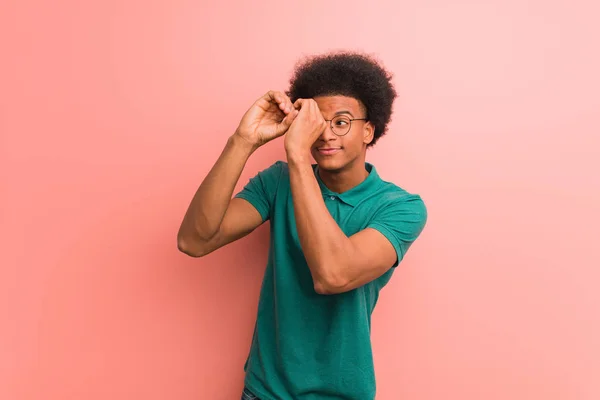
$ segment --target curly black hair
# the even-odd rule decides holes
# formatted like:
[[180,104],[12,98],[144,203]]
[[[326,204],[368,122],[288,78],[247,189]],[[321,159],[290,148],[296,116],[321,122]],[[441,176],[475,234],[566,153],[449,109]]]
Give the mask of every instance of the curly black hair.
[[384,69],[376,59],[366,54],[357,52],[341,51],[305,57],[297,62],[290,81],[290,88],[286,93],[294,103],[298,98],[313,98],[318,96],[339,95],[355,98],[366,108],[367,119],[374,125],[374,137],[369,146],[374,145],[379,138],[385,134],[392,114],[392,106],[397,94],[391,82],[392,74]]

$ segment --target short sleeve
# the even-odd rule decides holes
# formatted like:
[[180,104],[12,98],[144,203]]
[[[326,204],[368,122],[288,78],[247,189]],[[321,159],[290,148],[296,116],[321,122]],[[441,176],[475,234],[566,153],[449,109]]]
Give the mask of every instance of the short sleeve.
[[396,199],[380,209],[374,216],[366,228],[372,228],[377,230],[381,233],[389,240],[396,250],[397,259],[393,267],[397,267],[414,241],[418,238],[425,226],[427,219],[427,209],[421,197],[417,195],[408,195]]
[[241,198],[251,203],[261,215],[263,222],[270,218],[270,212],[272,208],[279,183],[283,164],[280,160],[269,167],[261,171],[251,178],[241,191],[234,196],[236,198]]

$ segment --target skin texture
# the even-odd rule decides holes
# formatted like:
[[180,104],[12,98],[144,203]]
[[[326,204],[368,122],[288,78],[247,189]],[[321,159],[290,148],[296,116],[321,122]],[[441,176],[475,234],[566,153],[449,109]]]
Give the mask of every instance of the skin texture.
[[[361,183],[368,174],[364,166],[367,145],[373,140],[373,126],[365,121],[354,121],[347,135],[339,137],[332,133],[328,120],[341,113],[353,118],[364,118],[365,109],[357,99],[344,96],[320,96],[313,99],[299,99],[293,105],[285,93],[270,91],[256,101],[243,117],[237,130],[229,139],[221,155],[195,194],[183,220],[178,235],[178,249],[191,256],[200,257],[248,234],[261,224],[262,220],[256,209],[243,199],[231,199],[236,184],[247,160],[256,149],[277,137],[285,135],[284,144],[287,157],[298,233],[303,251],[313,279],[315,291],[321,294],[335,294],[351,290],[379,277],[389,269],[396,260],[396,253],[391,243],[375,229],[366,229],[349,237],[343,233],[327,209],[311,165],[311,155],[317,162],[321,179],[334,192],[342,193]],[[327,154],[322,149],[336,149]]]

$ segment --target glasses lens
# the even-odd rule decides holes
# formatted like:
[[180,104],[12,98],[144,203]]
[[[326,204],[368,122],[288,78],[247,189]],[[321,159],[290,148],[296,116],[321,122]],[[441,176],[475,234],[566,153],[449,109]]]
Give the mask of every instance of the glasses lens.
[[349,131],[351,122],[350,119],[344,116],[339,116],[334,118],[331,122],[333,133],[339,136],[345,135],[348,131]]

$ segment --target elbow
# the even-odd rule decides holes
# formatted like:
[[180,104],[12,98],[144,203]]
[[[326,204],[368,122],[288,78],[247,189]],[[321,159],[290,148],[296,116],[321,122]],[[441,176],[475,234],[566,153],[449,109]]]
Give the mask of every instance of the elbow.
[[210,248],[213,239],[217,232],[210,235],[203,235],[199,230],[187,228],[182,225],[177,234],[177,247],[179,251],[191,257],[197,258],[205,256],[215,249]]
[[339,294],[347,291],[349,284],[348,280],[344,278],[340,277],[326,277],[328,278],[314,279],[314,289],[317,294],[324,295],[330,295]]
[[179,251],[191,257],[198,258],[202,257],[207,254],[208,254],[203,247],[197,242],[185,237],[178,236],[177,241],[177,247]]
[[348,290],[348,286],[350,285],[350,279],[347,273],[344,273],[348,270],[340,263],[336,262],[335,259],[324,260],[320,262],[311,269],[313,280],[314,289],[317,294],[324,295],[332,295],[342,293]]

